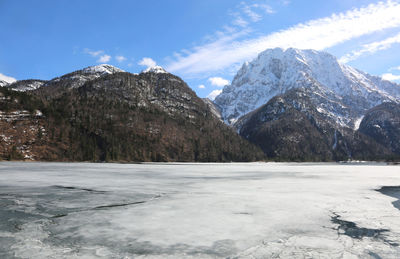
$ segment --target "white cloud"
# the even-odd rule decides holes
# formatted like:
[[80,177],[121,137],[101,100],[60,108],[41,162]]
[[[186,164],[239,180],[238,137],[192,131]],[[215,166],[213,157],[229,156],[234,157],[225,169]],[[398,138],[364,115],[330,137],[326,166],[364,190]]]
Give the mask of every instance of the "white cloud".
[[115,58],[118,62],[122,62],[126,60],[126,57],[125,57],[121,55],[122,56],[116,56]]
[[352,39],[386,29],[400,27],[400,2],[388,1],[371,4],[366,7],[332,15],[328,17],[323,18],[296,25],[285,30],[254,38],[240,41],[236,39],[225,36],[207,44],[195,47],[188,53],[183,53],[176,55],[175,59],[168,64],[167,69],[175,73],[180,72],[186,75],[197,75],[223,70],[235,64],[240,63],[253,58],[259,53],[268,48],[280,47],[285,48],[292,47],[304,49],[313,49],[320,50],[328,48]]
[[229,81],[223,78],[219,77],[212,77],[208,79],[208,80],[211,84],[215,86],[222,87],[229,84]]
[[106,63],[110,61],[111,60],[111,56],[106,54],[103,50],[99,50],[95,51],[87,48],[85,48],[83,52],[90,55],[90,56],[94,57],[98,57],[97,62],[100,63]]
[[396,66],[398,67],[393,67],[389,69],[389,71],[398,70],[400,71],[400,66]]
[[12,83],[16,81],[18,81],[14,78],[9,76],[3,75],[5,74],[0,73],[0,80],[3,81],[7,82],[8,83]]
[[340,61],[344,63],[354,60],[360,57],[361,56],[368,54],[372,54],[378,51],[382,50],[389,49],[393,44],[400,43],[400,33],[392,37],[390,37],[384,40],[371,43],[363,45],[361,49],[352,52],[347,54],[340,58]]
[[156,62],[152,59],[147,57],[145,57],[137,63],[139,64],[139,65],[148,67],[152,67],[156,66]]
[[206,97],[209,98],[211,100],[215,100],[216,97],[220,94],[221,94],[222,90],[214,90]]
[[203,85],[199,85],[198,88],[201,89],[205,89],[205,86]]
[[399,81],[400,79],[400,75],[395,75],[391,73],[386,73],[381,76],[384,80],[393,81]]
[[100,56],[98,60],[97,61],[97,62],[102,63],[106,63],[110,61],[111,60],[111,56],[110,56],[106,54],[101,56]]
[[104,53],[104,51],[102,50],[94,51],[87,48],[85,48],[84,51],[84,53],[91,55],[92,57],[96,57]]

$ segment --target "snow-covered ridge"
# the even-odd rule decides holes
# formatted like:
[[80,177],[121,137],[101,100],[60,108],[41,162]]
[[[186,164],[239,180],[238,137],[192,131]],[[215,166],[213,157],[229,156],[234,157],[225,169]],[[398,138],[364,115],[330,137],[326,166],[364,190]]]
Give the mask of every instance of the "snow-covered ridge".
[[12,90],[22,92],[35,90],[43,86],[46,83],[43,81],[32,81],[25,84],[21,84],[18,86],[14,88],[12,88]]
[[[276,48],[267,50],[259,54],[253,61],[244,63],[234,78],[231,85],[225,86],[222,93],[215,98],[215,103],[221,107],[223,119],[229,124],[235,123],[238,118],[256,109],[270,100],[274,96],[285,93],[288,89],[305,87],[312,89],[315,95],[327,97],[337,103],[338,107],[342,106],[354,111],[358,118],[363,115],[358,113],[386,101],[400,102],[400,86],[377,77],[372,76],[346,65],[339,63],[336,58],[328,53],[312,50],[286,49]],[[341,117],[348,116],[344,114],[339,114],[323,104],[319,104],[321,111]],[[355,118],[350,118],[348,126],[353,127]]]
[[107,74],[111,74],[121,72],[126,72],[123,70],[118,68],[111,65],[105,64],[100,64],[102,65],[92,66],[88,67],[83,69],[82,72],[87,73],[94,73]]
[[111,65],[105,64],[100,65],[92,66],[70,73],[64,75],[53,79],[48,81],[36,80],[26,80],[18,81],[12,84],[8,85],[12,90],[19,91],[28,91],[35,90],[41,87],[51,86],[53,85],[62,83],[63,86],[69,88],[77,88],[83,85],[88,81],[93,80],[106,75],[122,72],[126,72],[123,70],[118,68]]
[[143,73],[168,73],[163,67],[159,66],[152,66],[154,67],[149,67],[146,69],[141,72]]

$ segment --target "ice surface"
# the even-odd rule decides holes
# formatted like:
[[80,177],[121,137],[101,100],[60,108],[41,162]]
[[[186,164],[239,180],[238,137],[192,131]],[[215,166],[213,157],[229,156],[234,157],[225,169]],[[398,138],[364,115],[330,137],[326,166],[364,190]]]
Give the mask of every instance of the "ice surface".
[[[0,167],[0,258],[228,258],[400,258],[400,212],[396,207],[400,182],[400,167],[380,164],[310,164],[282,163],[204,164],[124,164],[52,163],[33,163],[1,162]],[[381,191],[383,186],[390,186],[390,194]]]

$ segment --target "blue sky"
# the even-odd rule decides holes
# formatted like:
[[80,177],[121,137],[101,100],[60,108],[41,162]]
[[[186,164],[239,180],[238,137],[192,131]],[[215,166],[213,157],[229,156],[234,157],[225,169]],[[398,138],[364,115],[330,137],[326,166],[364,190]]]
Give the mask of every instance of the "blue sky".
[[334,0],[328,1],[306,0],[144,0],[119,1],[85,0],[42,0],[38,1],[22,0],[0,0],[0,79],[10,77],[18,80],[31,78],[50,79],[81,68],[102,63],[107,63],[136,74],[150,65],[158,64],[182,78],[202,97],[221,90],[223,85],[231,81],[235,73],[244,61],[250,60],[263,50],[274,47],[284,47],[311,48],[330,52],[346,63],[374,75],[383,75],[388,79],[400,82],[400,0],[385,1],[357,0]]

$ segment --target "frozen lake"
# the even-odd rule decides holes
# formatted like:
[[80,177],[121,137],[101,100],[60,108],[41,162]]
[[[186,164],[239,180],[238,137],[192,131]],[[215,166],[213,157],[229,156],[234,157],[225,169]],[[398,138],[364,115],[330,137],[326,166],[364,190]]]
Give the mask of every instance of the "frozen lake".
[[381,164],[362,165],[261,163],[225,164],[98,164],[76,163],[33,163],[1,162],[0,167],[0,258],[400,258],[400,166],[389,166]]

